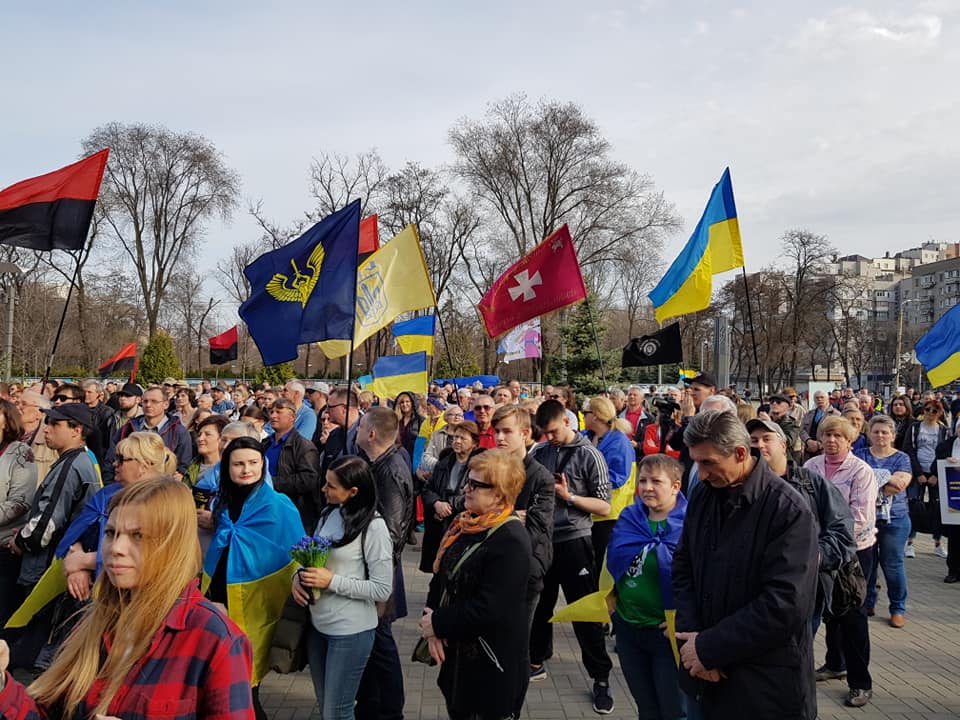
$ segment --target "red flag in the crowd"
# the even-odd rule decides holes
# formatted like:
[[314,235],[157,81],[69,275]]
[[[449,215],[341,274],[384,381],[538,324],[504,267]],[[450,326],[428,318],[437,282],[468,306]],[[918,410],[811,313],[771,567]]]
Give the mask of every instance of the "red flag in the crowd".
[[378,215],[374,214],[360,220],[359,233],[358,256],[361,263],[371,254],[379,249]]
[[210,352],[210,363],[213,365],[220,365],[237,359],[238,355],[238,326],[234,326],[222,334],[209,338]]
[[584,299],[587,293],[574,247],[567,226],[564,225],[541,243],[531,252],[513,265],[495,281],[482,298],[478,306],[486,331],[491,338],[499,335],[526,321]]
[[116,376],[125,372],[135,372],[136,368],[136,343],[128,343],[121,348],[118,352],[99,367],[99,374],[101,378]]
[[104,149],[83,160],[47,174],[22,181],[0,191],[0,243],[45,251],[56,249],[79,250],[84,247],[110,149]]

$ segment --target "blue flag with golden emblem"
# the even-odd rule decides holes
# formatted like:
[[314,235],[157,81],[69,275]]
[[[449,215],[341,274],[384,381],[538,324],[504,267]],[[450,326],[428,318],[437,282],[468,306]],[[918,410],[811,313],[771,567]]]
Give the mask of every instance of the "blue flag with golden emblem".
[[266,366],[296,359],[299,345],[323,340],[351,340],[353,333],[360,216],[360,201],[358,200],[322,220],[288,245],[262,255],[243,270],[251,285],[251,295],[240,307],[239,314],[246,323]]

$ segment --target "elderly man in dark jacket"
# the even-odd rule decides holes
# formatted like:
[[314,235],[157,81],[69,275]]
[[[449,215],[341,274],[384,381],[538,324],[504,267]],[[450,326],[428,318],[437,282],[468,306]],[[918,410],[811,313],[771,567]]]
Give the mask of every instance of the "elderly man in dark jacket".
[[773,472],[762,458],[751,453],[750,438],[743,424],[731,413],[711,411],[696,415],[684,433],[693,460],[698,463],[700,484],[695,488],[680,541],[674,556],[673,585],[676,608],[677,641],[681,644],[681,685],[706,718],[771,718],[813,720],[817,713],[810,621],[816,597],[818,562],[817,531],[809,503]]
[[270,411],[271,425],[274,431],[262,444],[275,489],[291,498],[299,510],[306,532],[312,535],[317,525],[320,502],[320,492],[324,482],[318,475],[320,460],[319,452],[313,444],[295,431],[296,408],[290,400],[279,398],[272,404]]

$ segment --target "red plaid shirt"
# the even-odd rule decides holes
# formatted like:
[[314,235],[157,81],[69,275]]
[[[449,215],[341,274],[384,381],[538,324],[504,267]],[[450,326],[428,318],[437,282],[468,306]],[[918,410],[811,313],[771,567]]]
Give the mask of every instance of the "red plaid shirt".
[[[130,720],[191,720],[197,718],[208,720],[252,720],[254,716],[250,683],[252,659],[250,642],[240,629],[200,594],[194,582],[169,613],[146,654],[133,668],[108,708],[107,714]],[[0,715],[7,720],[32,720],[48,717],[47,709],[38,706],[22,686],[7,673],[5,687],[0,693]],[[74,717],[87,718],[104,689],[105,681],[95,682]]]

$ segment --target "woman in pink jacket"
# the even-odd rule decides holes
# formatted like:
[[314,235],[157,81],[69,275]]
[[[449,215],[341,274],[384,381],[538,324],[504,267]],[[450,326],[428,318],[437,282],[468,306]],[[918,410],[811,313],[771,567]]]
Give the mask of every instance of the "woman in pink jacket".
[[[869,577],[875,559],[876,527],[876,506],[878,495],[878,483],[873,468],[852,453],[852,445],[859,433],[845,417],[829,416],[821,421],[816,434],[824,453],[807,461],[803,467],[819,474],[835,485],[849,505],[853,519],[857,555],[865,577]],[[825,615],[827,652],[826,663],[816,671],[817,681],[846,678],[849,688],[846,705],[860,708],[872,698],[872,679],[869,672],[870,641],[866,609],[862,606],[837,617]]]

